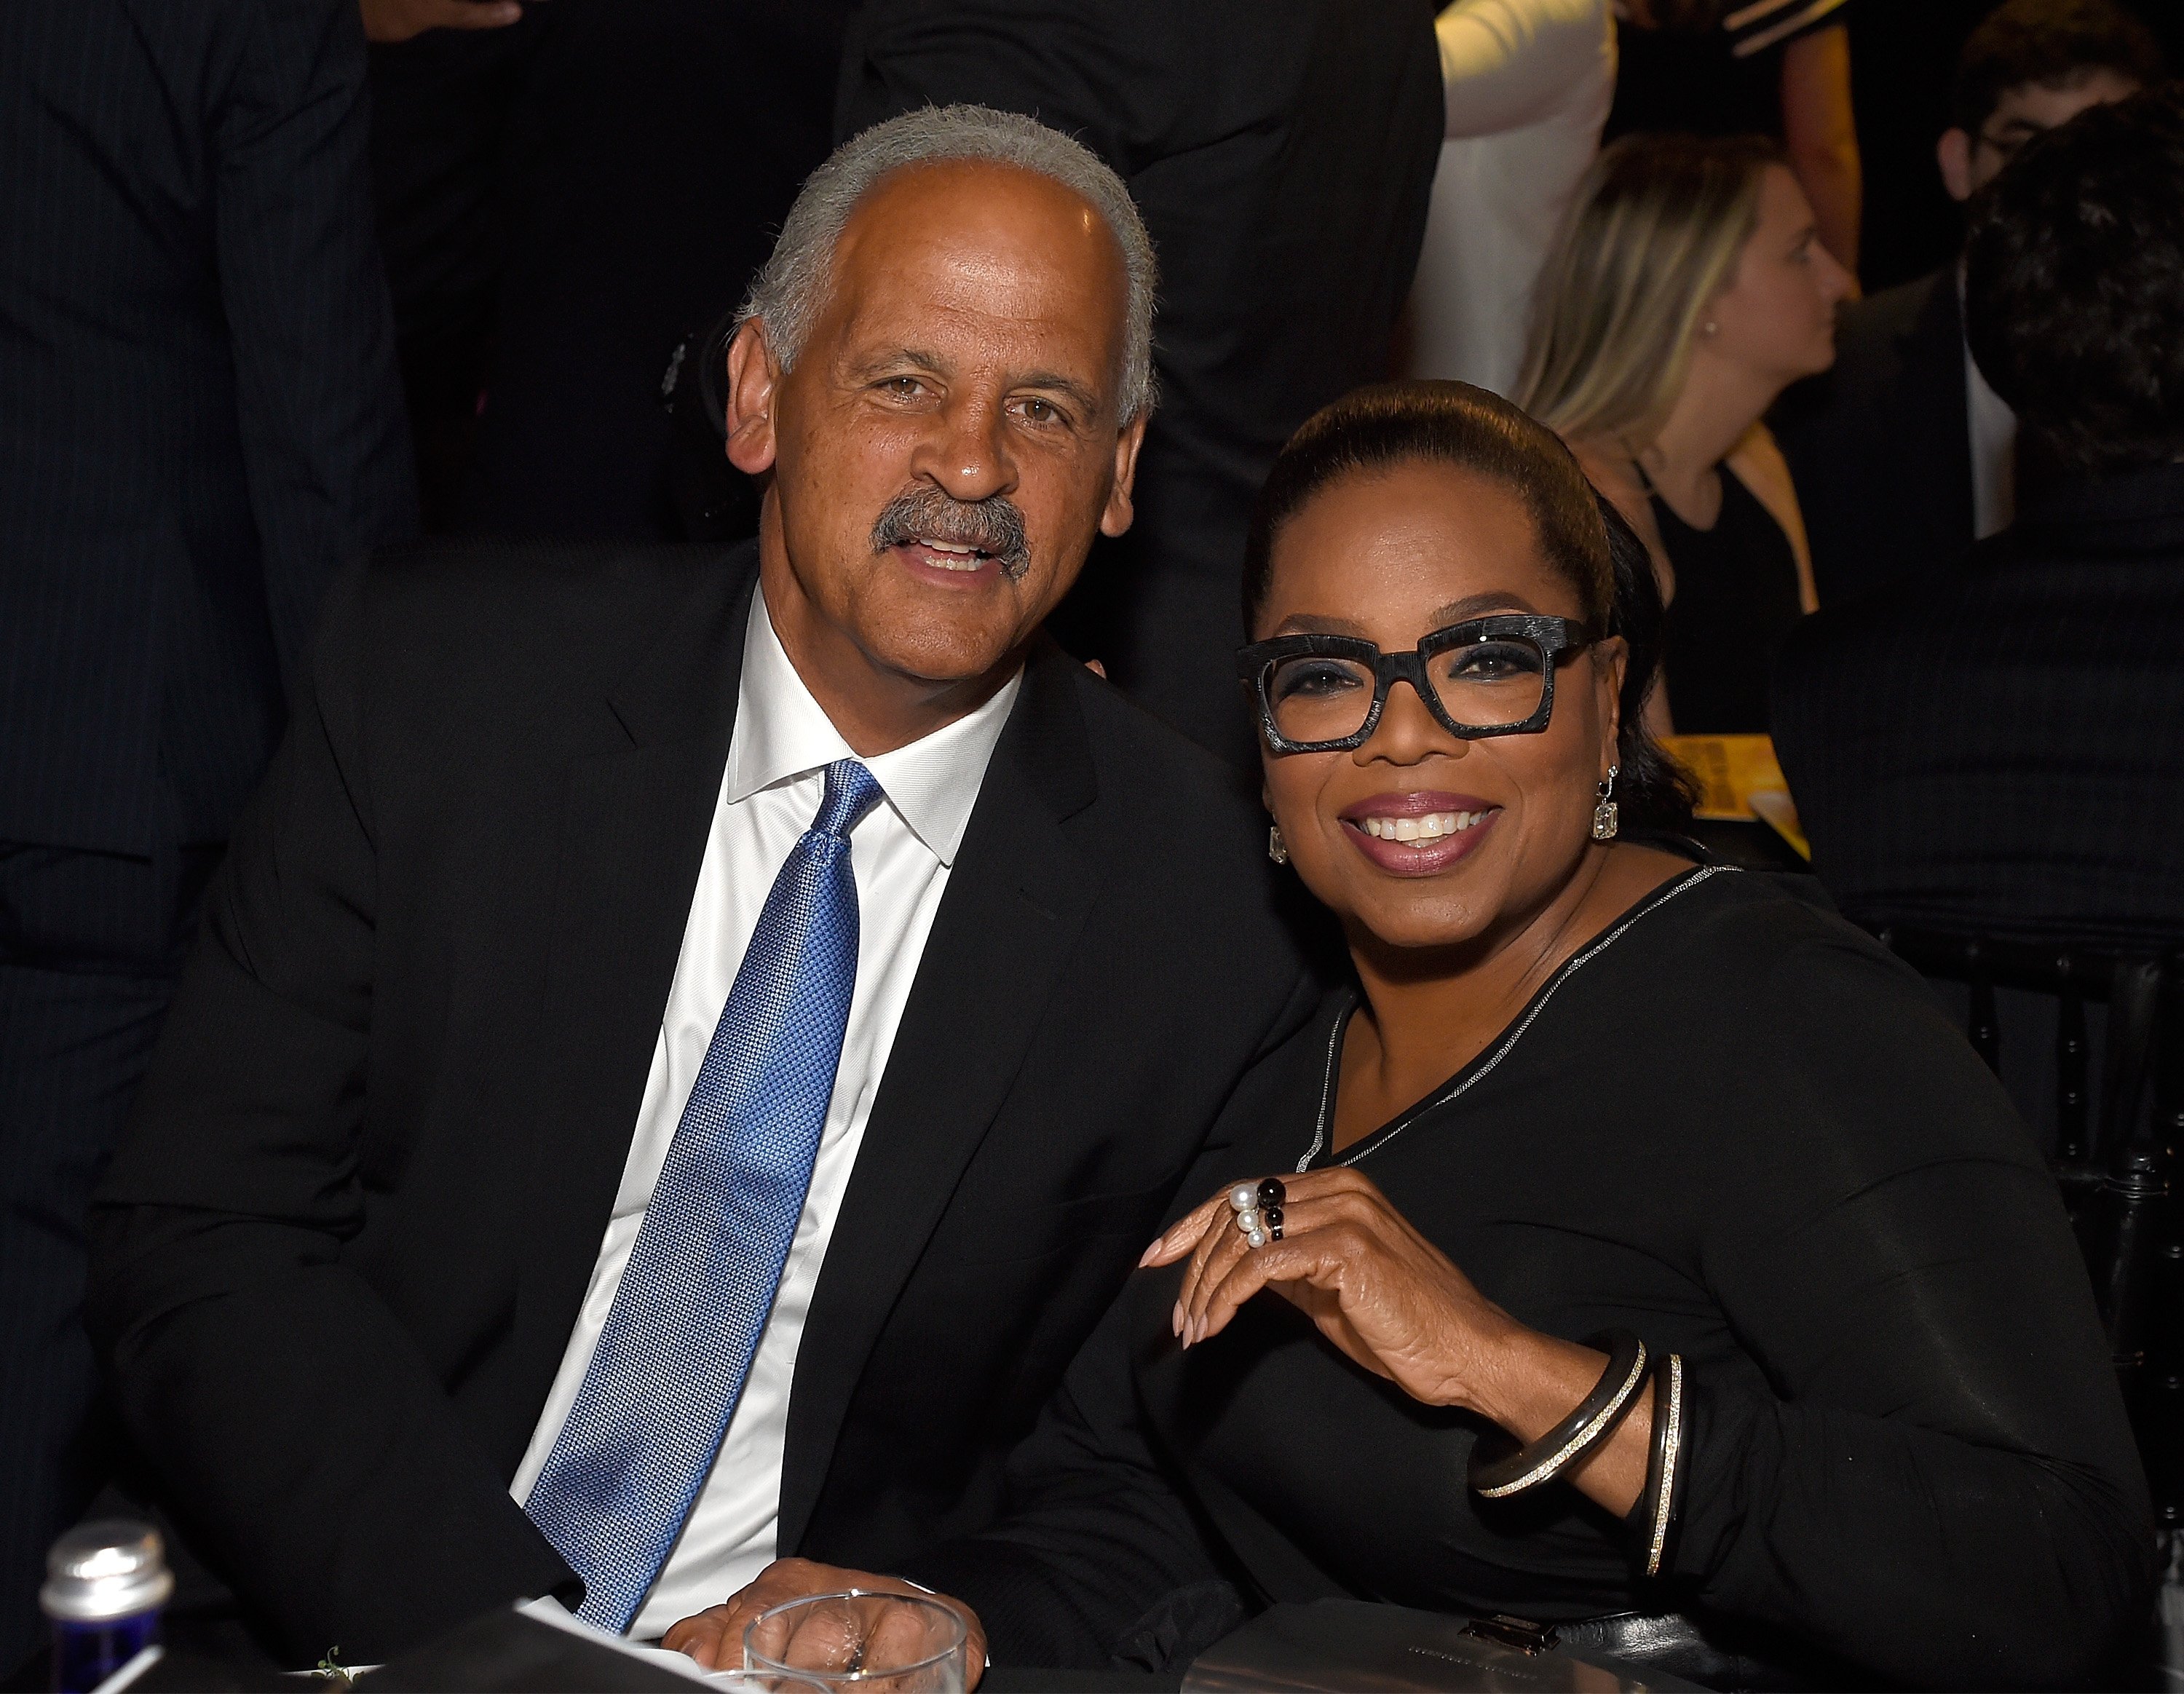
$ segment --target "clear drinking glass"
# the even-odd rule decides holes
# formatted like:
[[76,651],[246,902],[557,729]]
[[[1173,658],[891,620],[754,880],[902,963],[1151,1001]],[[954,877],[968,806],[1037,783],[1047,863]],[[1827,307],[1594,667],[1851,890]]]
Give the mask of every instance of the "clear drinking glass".
[[829,1690],[853,1688],[883,1694],[964,1694],[967,1678],[967,1629],[959,1613],[934,1598],[855,1591],[807,1596],[771,1609],[754,1619],[744,1632],[744,1667],[754,1672],[792,1674]]
[[827,1685],[804,1676],[744,1669],[726,1669],[704,1673],[707,1680],[718,1687],[735,1691],[735,1694],[828,1694]]

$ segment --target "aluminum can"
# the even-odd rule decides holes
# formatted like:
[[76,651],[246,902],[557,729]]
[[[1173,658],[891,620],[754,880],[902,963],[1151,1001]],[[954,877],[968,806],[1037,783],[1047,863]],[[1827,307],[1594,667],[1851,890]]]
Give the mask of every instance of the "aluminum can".
[[175,1588],[158,1530],[132,1520],[105,1520],[81,1524],[56,1541],[47,1556],[47,1578],[40,1591],[40,1605],[51,1626],[53,1649],[52,1688],[58,1694],[87,1694],[159,1640],[161,1611]]

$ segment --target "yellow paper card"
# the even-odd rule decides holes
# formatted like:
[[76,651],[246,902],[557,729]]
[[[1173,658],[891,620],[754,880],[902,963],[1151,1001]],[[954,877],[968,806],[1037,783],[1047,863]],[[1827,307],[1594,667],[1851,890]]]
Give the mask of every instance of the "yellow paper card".
[[1804,858],[1811,856],[1769,737],[1760,734],[1734,735],[1676,735],[1662,738],[1664,749],[1694,776],[1702,791],[1695,813],[1702,819],[1767,822]]

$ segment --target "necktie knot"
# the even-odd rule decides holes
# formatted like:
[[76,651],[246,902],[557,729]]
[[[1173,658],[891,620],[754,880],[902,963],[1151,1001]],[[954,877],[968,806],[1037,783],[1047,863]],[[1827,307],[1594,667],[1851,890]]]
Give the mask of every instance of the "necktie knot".
[[883,796],[883,789],[867,768],[859,761],[844,759],[827,766],[824,798],[811,826],[811,832],[845,840],[850,830]]

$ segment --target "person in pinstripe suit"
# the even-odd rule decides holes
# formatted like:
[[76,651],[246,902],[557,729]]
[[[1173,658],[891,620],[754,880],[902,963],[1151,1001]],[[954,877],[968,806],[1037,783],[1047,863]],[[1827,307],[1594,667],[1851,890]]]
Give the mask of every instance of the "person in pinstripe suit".
[[2016,521],[1917,591],[1821,614],[1800,628],[1777,665],[1773,724],[1777,749],[1814,850],[1814,865],[1847,914],[1866,922],[1939,923],[2025,939],[2130,945],[2184,941],[2184,881],[2175,872],[2184,826],[2184,90],[2176,86],[2087,112],[2032,141],[1975,205],[1964,288],[1967,335],[1981,369],[2020,418],[2023,498]]
[[34,1592],[46,1543],[88,1497],[92,1357],[80,1328],[83,1211],[160,1021],[198,892],[275,743],[326,581],[347,558],[415,528],[414,476],[368,195],[364,39],[354,0],[11,0],[0,8],[0,1676],[35,1643]]

